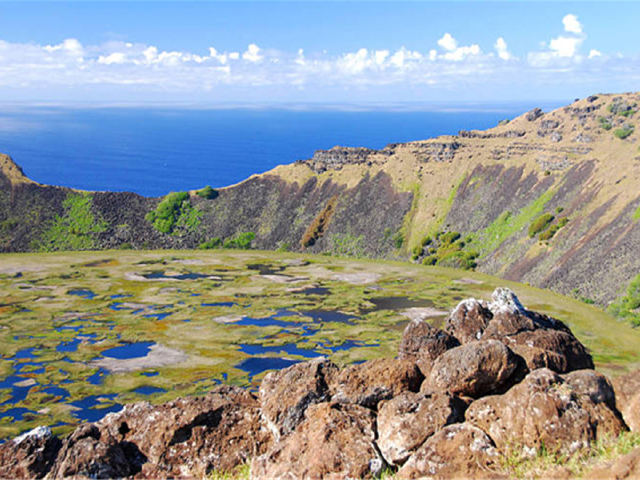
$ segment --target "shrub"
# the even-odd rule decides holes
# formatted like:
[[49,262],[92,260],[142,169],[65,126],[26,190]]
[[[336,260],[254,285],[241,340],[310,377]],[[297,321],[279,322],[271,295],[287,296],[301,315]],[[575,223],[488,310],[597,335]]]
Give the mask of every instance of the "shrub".
[[541,215],[532,222],[529,227],[528,233],[530,238],[534,238],[537,234],[542,232],[547,229],[555,217],[551,213],[546,213]]
[[600,125],[600,127],[606,131],[611,130],[612,126],[609,120],[606,118],[602,116],[601,115],[598,119],[598,121]]
[[433,241],[431,237],[429,236],[427,236],[422,239],[421,244],[424,247],[432,244]]
[[399,231],[393,236],[393,243],[396,249],[401,249],[404,243],[404,238],[403,234]]
[[501,126],[506,125],[510,123],[510,120],[508,119],[503,119],[498,122],[498,126]]
[[251,232],[243,232],[230,239],[226,239],[223,244],[224,248],[238,249],[247,250],[252,248],[252,243],[255,238],[255,233]]
[[424,251],[423,247],[421,245],[417,245],[419,246],[414,247],[413,251],[413,255],[414,255],[417,257],[422,256]]
[[557,207],[555,211],[557,215],[558,214],[559,214],[563,212],[564,210],[564,208],[560,206],[558,207]]
[[201,197],[207,199],[214,199],[219,195],[217,191],[210,186],[208,185],[202,189],[197,191],[196,194]]
[[445,245],[447,244],[451,244],[457,240],[461,238],[461,236],[459,232],[447,232],[440,235],[440,242]]
[[222,246],[222,242],[220,238],[216,237],[211,240],[206,242],[201,243],[197,248],[205,250],[219,248]]
[[569,218],[567,217],[562,217],[558,220],[558,224],[560,228],[561,228],[567,225],[569,221]]
[[168,234],[173,234],[177,227],[190,231],[195,230],[200,223],[201,212],[193,208],[189,200],[189,194],[186,192],[172,192],[166,196],[154,210],[146,214],[145,219],[150,222],[157,231]]
[[632,126],[627,126],[627,127],[615,129],[613,133],[615,137],[619,139],[625,139],[631,135],[634,131],[634,127]]
[[422,261],[422,264],[426,266],[431,266],[436,265],[438,259],[434,256],[426,256],[428,257],[424,257]]

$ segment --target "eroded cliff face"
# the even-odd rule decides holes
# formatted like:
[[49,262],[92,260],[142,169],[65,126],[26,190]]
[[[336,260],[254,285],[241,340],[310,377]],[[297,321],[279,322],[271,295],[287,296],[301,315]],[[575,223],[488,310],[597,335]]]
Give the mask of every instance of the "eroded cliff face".
[[[243,232],[255,232],[254,247],[385,258],[408,259],[425,238],[443,232],[459,232],[465,241],[464,251],[477,253],[477,270],[592,299],[603,305],[615,298],[640,271],[640,256],[635,254],[640,240],[640,156],[634,124],[640,104],[640,94],[593,96],[549,113],[536,109],[486,131],[463,131],[458,135],[388,146],[381,150],[338,147],[316,153],[313,158],[285,165],[220,191],[215,199],[204,199],[191,192],[189,202],[199,213],[197,225],[169,233],[158,232],[144,216],[162,201],[127,193],[96,192],[83,194],[91,200],[77,200],[78,192],[63,188],[38,185],[30,181],[7,156],[0,161],[0,248],[4,251],[60,249],[147,248],[194,248],[214,238],[229,239]],[[554,217],[543,231],[530,236],[530,225],[545,214]],[[68,218],[81,212],[83,220]],[[423,261],[429,252],[417,256],[417,261]],[[82,225],[88,219],[98,227]]]

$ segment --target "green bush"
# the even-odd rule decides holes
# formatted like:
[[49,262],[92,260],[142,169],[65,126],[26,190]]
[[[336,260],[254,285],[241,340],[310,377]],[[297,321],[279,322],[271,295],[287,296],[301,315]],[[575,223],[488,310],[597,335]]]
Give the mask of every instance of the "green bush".
[[191,206],[189,192],[172,192],[166,196],[154,210],[146,214],[145,219],[150,222],[157,231],[168,234],[174,234],[178,228],[193,232],[199,225],[201,221],[201,212]]
[[419,246],[414,247],[413,251],[413,255],[414,255],[417,257],[422,256],[424,251],[423,247],[421,245],[417,245]]
[[537,234],[546,230],[554,219],[555,217],[549,213],[545,213],[536,218],[530,225],[528,232],[530,238],[534,238]]
[[569,218],[567,217],[562,217],[558,220],[558,224],[560,228],[564,227],[565,226],[569,223]]
[[557,215],[558,214],[559,214],[563,212],[564,210],[564,208],[560,206],[558,207],[557,207],[555,211]]
[[608,310],[611,314],[617,317],[628,321],[636,326],[640,326],[640,275],[638,275],[629,284],[626,291],[626,295],[622,296],[611,305]]
[[599,124],[602,129],[607,130],[605,131],[611,130],[612,126],[609,120],[606,118],[602,116],[601,115],[598,119]]
[[634,127],[633,126],[629,126],[625,128],[619,128],[613,131],[615,137],[619,139],[625,139],[631,135],[634,131]]
[[425,247],[432,244],[433,240],[430,236],[427,236],[422,239],[421,244],[424,248]]
[[211,240],[206,242],[201,243],[198,247],[200,249],[206,250],[219,248],[222,246],[222,242],[220,238],[216,237]]
[[459,232],[448,232],[441,234],[439,239],[442,244],[444,245],[451,244],[457,240],[461,238],[461,236]]
[[218,192],[210,186],[207,185],[207,186],[202,189],[197,191],[196,194],[201,197],[207,199],[214,199],[218,196]]
[[422,261],[422,264],[426,266],[435,266],[438,260],[436,256],[426,256],[428,257],[424,257]]
[[237,249],[247,250],[252,248],[252,243],[255,238],[255,233],[251,232],[244,232],[238,234],[234,237],[230,239],[226,239],[223,244],[224,248]]
[[396,249],[401,249],[404,243],[404,238],[403,234],[399,231],[393,236],[393,243]]

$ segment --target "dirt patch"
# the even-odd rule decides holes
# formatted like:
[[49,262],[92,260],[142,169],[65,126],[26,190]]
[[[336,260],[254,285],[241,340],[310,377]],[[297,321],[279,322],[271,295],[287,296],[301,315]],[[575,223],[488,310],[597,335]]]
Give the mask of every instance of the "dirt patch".
[[411,320],[424,320],[428,318],[441,317],[447,315],[449,312],[430,307],[413,307],[400,312],[401,315],[410,319]]
[[371,273],[355,273],[351,274],[337,274],[332,277],[334,280],[343,281],[355,285],[359,285],[373,283],[377,281],[381,278],[381,274]]

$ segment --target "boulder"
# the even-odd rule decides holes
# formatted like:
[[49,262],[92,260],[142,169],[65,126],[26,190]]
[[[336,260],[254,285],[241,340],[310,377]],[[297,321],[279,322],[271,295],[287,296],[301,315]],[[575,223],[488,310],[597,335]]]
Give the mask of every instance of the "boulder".
[[270,373],[263,378],[259,390],[262,418],[276,437],[290,433],[303,419],[305,411],[311,405],[330,400],[329,385],[338,372],[338,367],[330,361],[323,360],[319,361],[314,361],[296,364],[282,370]]
[[[64,441],[55,463],[48,477],[53,478],[63,478],[72,477],[76,478],[99,479],[121,478],[136,474],[140,471],[141,463],[136,464],[130,460],[122,445],[105,431],[101,431],[95,424],[84,424],[79,427],[68,437]],[[140,462],[144,462],[144,458],[140,458]]]
[[410,322],[404,331],[398,351],[398,358],[413,361],[417,364],[423,375],[427,376],[429,373],[434,360],[447,350],[460,345],[459,341],[454,337],[448,333],[432,326],[424,320],[417,319]]
[[636,479],[640,478],[640,448],[636,448],[627,454],[607,463],[598,465],[591,470],[585,477],[587,480],[601,480],[605,479],[626,480]]
[[207,476],[212,470],[231,471],[267,449],[271,438],[260,426],[259,406],[257,398],[249,392],[237,387],[221,386],[202,397],[187,397],[164,404],[155,406],[145,402],[127,405],[121,412],[109,414],[98,423],[81,425],[65,440],[51,473],[54,478],[74,476],[97,478],[116,478],[136,475],[143,478],[201,478]]
[[640,432],[640,370],[636,370],[626,375],[615,378],[612,381],[615,393],[617,406],[623,417],[625,422],[632,432]]
[[61,447],[61,440],[53,436],[49,427],[38,427],[0,445],[0,478],[6,479],[43,478],[50,469]]
[[445,328],[446,332],[453,336],[462,344],[481,339],[486,328],[493,315],[484,303],[474,299],[468,299],[460,302],[447,319]]
[[380,403],[377,420],[378,446],[383,456],[388,463],[398,465],[403,463],[431,436],[439,430],[450,424],[464,421],[464,412],[466,405],[463,401],[447,393],[437,393],[424,395],[415,393],[405,392],[390,400]]
[[459,396],[465,396],[477,398],[490,393],[502,390],[510,386],[513,374],[518,368],[519,360],[503,343],[494,340],[472,342],[449,350],[436,359],[430,374],[422,386],[422,392],[446,392]]
[[485,431],[503,452],[515,447],[520,448],[537,449],[543,445],[550,451],[572,452],[606,436],[614,437],[626,428],[615,406],[613,389],[606,377],[592,370],[578,371],[562,376],[548,369],[539,369],[532,372],[519,384],[511,388],[506,394],[485,397],[472,403],[465,414],[467,421]]
[[334,403],[323,403],[310,406],[306,411],[305,420],[290,434],[279,439],[269,452],[254,459],[251,464],[251,479],[286,479],[362,478],[370,478],[381,471],[383,462],[375,446],[375,415],[371,410],[358,405]]
[[565,373],[569,371],[594,368],[592,358],[586,349],[575,337],[567,326],[560,321],[539,313],[527,310],[511,290],[504,288],[499,288],[494,291],[491,302],[485,303],[472,299],[461,302],[446,322],[446,331],[455,337],[463,344],[480,339],[487,340],[497,340],[503,343],[524,360],[526,367],[521,376],[538,368],[548,368],[560,373]]
[[352,403],[375,409],[380,401],[390,399],[404,392],[419,392],[424,377],[414,362],[408,360],[381,358],[350,366],[342,370],[334,379],[330,387],[333,402]]
[[395,479],[413,479],[426,477],[437,479],[473,479],[503,478],[496,470],[496,465],[499,455],[490,438],[481,430],[467,423],[462,423],[446,426],[427,440],[396,474]]

